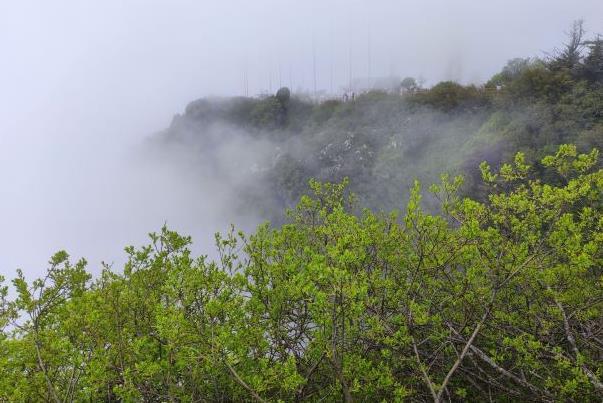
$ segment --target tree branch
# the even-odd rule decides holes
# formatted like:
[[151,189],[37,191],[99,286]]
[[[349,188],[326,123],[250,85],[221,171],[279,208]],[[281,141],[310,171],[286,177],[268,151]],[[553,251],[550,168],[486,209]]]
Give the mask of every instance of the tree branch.
[[353,398],[348,385],[342,372],[340,367],[337,363],[333,358],[329,357],[329,361],[330,360],[335,371],[337,377],[342,387],[344,402],[348,403],[349,402],[353,402]]
[[44,363],[42,359],[39,344],[39,342],[36,335],[36,339],[34,342],[38,363],[44,375],[47,385],[48,390],[52,398],[55,402],[59,403],[61,402],[57,395],[54,387],[49,377],[48,372]]
[[[577,346],[575,338],[572,332],[566,312],[562,304],[555,298],[555,302],[561,313],[563,320],[564,327],[566,338],[570,345],[574,353],[576,362],[579,363],[580,361],[580,352]],[[603,384],[598,378],[595,373],[590,370],[585,364],[579,364],[583,372],[587,377],[593,386],[599,393],[603,394]]]
[[489,315],[491,308],[492,304],[489,305],[491,306],[487,308],[482,317],[478,323],[475,327],[470,337],[466,343],[463,349],[455,362],[448,372],[445,378],[440,387],[437,395],[435,399],[436,402],[440,402],[447,385],[450,380],[452,376],[459,366],[468,352],[479,332],[484,323]]
[[[504,368],[500,366],[485,353],[477,347],[471,344],[470,348],[471,352],[477,355],[481,360],[485,362],[492,367],[495,371],[504,376],[510,379],[520,385],[528,389],[535,394],[540,395],[544,395],[547,397],[552,399],[554,396],[545,390],[541,390],[527,381],[520,378]],[[462,337],[459,332],[455,329],[449,324],[449,327],[457,336]]]
[[305,377],[307,381],[303,383],[298,390],[297,395],[299,399],[303,398],[303,393],[307,385],[310,378],[321,362],[326,355],[326,352],[323,352],[323,353],[320,357],[307,372]]
[[437,402],[438,396],[435,390],[434,385],[426,371],[420,357],[414,336],[411,337],[412,344],[416,360],[424,380],[427,385],[432,396],[435,402],[436,400]]
[[225,359],[224,362],[227,367],[237,383],[249,392],[252,397],[258,402],[267,403],[267,401],[260,397],[251,387],[247,385],[244,381],[238,374],[235,370]]

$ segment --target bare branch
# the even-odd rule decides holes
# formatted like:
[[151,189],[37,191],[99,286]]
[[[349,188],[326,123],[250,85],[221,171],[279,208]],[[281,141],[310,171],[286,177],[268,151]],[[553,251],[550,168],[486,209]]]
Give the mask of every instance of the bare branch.
[[422,362],[420,358],[416,342],[413,336],[411,336],[411,339],[416,360],[425,382],[429,389],[434,401],[437,401],[438,396],[435,390],[434,385],[426,371]]
[[478,334],[490,313],[491,308],[492,304],[488,308],[484,313],[475,328],[460,354],[455,362],[448,372],[445,378],[440,387],[437,395],[435,399],[436,403],[442,401],[442,397],[448,383],[468,352]]

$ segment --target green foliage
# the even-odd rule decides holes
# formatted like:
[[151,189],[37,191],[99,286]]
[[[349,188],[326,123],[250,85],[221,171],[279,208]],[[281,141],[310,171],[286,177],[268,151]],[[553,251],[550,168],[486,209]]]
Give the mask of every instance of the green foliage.
[[252,125],[258,128],[272,130],[277,128],[284,123],[285,115],[285,110],[282,104],[277,97],[271,96],[259,101],[252,111],[250,117]]
[[[519,152],[513,162],[494,169],[484,162],[481,168],[489,195],[482,203],[459,195],[463,179],[443,176],[441,184],[430,189],[440,203],[440,215],[423,211],[421,186],[415,182],[405,213],[377,214],[368,210],[356,215],[356,200],[347,189],[348,183],[310,182],[311,193],[289,212],[288,222],[281,227],[261,226],[251,236],[233,231],[216,237],[217,258],[194,257],[189,248],[191,240],[165,228],[158,234],[150,234],[151,244],[140,248],[127,247],[128,262],[120,273],[108,267],[92,282],[83,260],[72,266],[65,251],[53,256],[46,276],[30,282],[19,272],[13,283],[14,293],[0,287],[0,401],[427,401],[461,400],[472,401],[597,401],[603,393],[603,347],[600,342],[603,325],[603,171],[597,169],[597,150],[581,155],[575,146],[565,144],[535,167]],[[535,168],[550,171],[564,179],[550,182],[534,175]]]
[[603,84],[603,40],[600,35],[598,37],[586,43],[590,51],[583,61],[582,73],[588,81],[596,83]]
[[509,61],[498,76],[501,78],[498,84],[503,84],[511,82],[519,77],[523,74],[530,68],[537,67],[538,63],[528,59],[516,58]]
[[313,120],[319,125],[323,124],[328,121],[341,106],[343,104],[337,100],[329,100],[319,105],[315,106],[313,114]]
[[541,99],[547,102],[554,103],[558,102],[561,96],[571,89],[573,84],[572,77],[566,72],[553,72],[541,65],[535,65],[526,69],[513,80],[509,82],[505,88],[508,95],[508,99],[523,100],[530,100],[532,101]]
[[459,111],[460,109],[467,110],[483,106],[487,103],[487,99],[483,93],[475,86],[466,86],[450,81],[445,81],[437,84],[429,90],[415,94],[411,100],[416,103],[429,106],[445,112]]

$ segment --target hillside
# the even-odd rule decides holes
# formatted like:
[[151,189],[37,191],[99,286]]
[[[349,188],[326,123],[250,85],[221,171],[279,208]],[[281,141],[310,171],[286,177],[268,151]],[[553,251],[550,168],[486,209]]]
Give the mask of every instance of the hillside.
[[[361,205],[380,210],[399,208],[407,198],[409,189],[415,178],[427,184],[437,182],[441,173],[464,174],[467,180],[464,190],[466,194],[479,197],[479,162],[485,160],[495,166],[518,151],[524,152],[529,162],[537,162],[542,156],[555,150],[560,144],[575,143],[581,152],[603,145],[603,83],[601,43],[599,39],[590,42],[584,56],[571,64],[563,51],[548,60],[530,59],[513,59],[483,86],[465,86],[452,82],[442,82],[428,89],[419,89],[413,81],[402,94],[371,91],[357,95],[353,101],[334,99],[319,103],[292,94],[284,87],[276,95],[260,98],[205,98],[189,103],[183,115],[177,115],[168,129],[162,133],[162,142],[183,144],[195,150],[200,160],[209,162],[218,175],[241,178],[235,182],[241,194],[241,208],[253,207],[267,218],[280,219],[272,213],[294,205],[306,190],[309,178],[337,182],[348,176],[353,191],[359,196]],[[239,158],[231,158],[233,148]]]

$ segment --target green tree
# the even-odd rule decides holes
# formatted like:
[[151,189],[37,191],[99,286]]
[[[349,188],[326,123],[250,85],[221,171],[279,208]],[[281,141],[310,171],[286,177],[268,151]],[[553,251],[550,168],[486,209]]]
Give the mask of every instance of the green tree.
[[583,69],[583,73],[586,79],[592,82],[599,83],[603,83],[603,39],[599,36],[593,40],[586,43],[589,48],[589,54],[584,58]]

